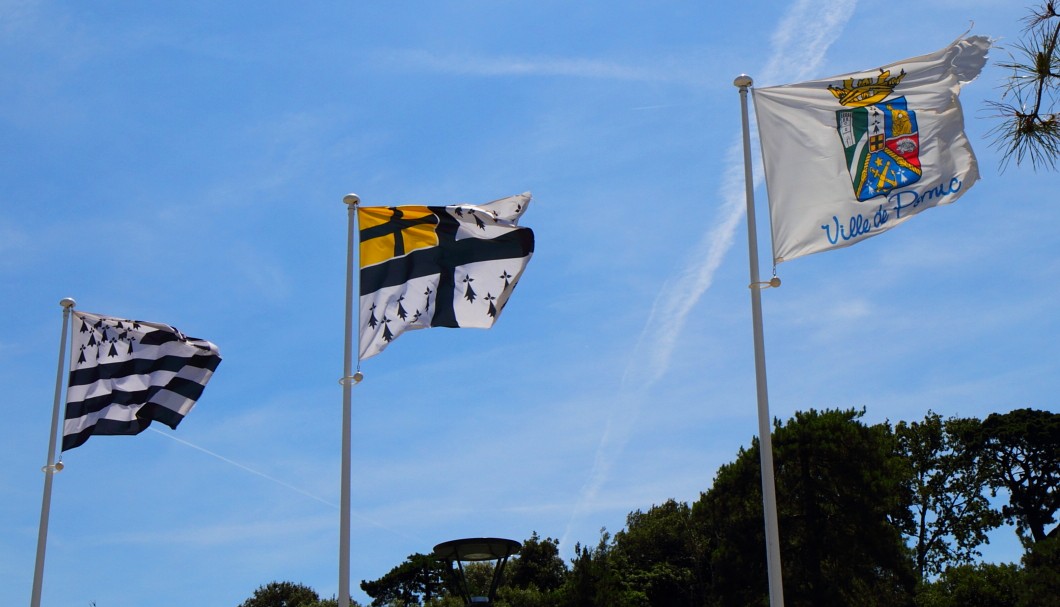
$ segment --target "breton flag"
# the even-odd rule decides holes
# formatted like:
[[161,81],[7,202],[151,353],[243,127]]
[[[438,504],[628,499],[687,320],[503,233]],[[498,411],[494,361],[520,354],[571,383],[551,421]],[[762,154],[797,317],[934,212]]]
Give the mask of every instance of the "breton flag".
[[774,263],[821,251],[848,246],[892,228],[925,209],[954,202],[979,179],[977,161],[964,131],[964,117],[958,97],[961,86],[975,79],[984,66],[990,42],[985,36],[966,37],[937,52],[874,69],[810,82],[754,89],[753,95],[762,149],[771,220]]
[[371,207],[358,207],[360,267],[359,358],[363,360],[379,353],[405,331],[432,327],[487,328],[492,326],[508,301],[534,250],[533,230],[516,225],[531,199],[530,192],[480,205]]
[[156,420],[174,429],[193,407],[221,360],[217,347],[208,341],[187,337],[174,327],[163,324],[115,318],[85,312],[73,311],[75,320],[62,448],[63,452],[80,446],[92,435],[136,435]]

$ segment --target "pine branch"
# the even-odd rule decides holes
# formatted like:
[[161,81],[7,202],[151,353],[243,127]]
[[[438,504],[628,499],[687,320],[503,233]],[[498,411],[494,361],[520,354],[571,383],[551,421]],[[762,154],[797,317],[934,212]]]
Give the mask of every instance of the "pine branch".
[[[1029,42],[1017,44],[1016,48],[1023,57],[1022,62],[1015,59],[999,65],[1013,71],[1003,88],[1002,101],[989,102],[1003,121],[991,130],[994,146],[1003,149],[1002,171],[1013,158],[1018,165],[1029,159],[1033,168],[1048,167],[1055,170],[1057,158],[1060,154],[1060,120],[1056,112],[1042,110],[1047,93],[1052,94],[1060,83],[1060,55],[1057,51],[1060,40],[1060,14],[1057,10],[1058,1],[1049,0],[1038,10],[1024,18]],[[1013,102],[1004,101],[1011,95]]]

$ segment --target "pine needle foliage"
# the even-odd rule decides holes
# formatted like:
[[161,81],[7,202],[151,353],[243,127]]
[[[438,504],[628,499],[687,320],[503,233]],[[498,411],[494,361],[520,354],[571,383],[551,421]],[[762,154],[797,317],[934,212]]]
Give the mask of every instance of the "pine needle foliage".
[[1048,0],[1025,17],[1024,39],[1013,46],[1014,54],[1009,62],[1001,63],[1001,67],[1012,71],[1003,86],[1001,100],[988,102],[1002,121],[990,131],[994,147],[1002,151],[1001,170],[1005,169],[1013,159],[1018,166],[1028,161],[1034,169],[1045,168],[1056,170],[1060,149],[1060,115],[1057,111],[1060,99],[1060,0]]

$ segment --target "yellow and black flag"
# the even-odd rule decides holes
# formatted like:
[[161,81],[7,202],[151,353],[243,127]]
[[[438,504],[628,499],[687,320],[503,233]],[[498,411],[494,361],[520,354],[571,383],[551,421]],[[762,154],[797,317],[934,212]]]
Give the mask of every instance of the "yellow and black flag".
[[405,331],[432,327],[491,328],[508,300],[535,249],[533,230],[516,225],[532,198],[529,192],[480,205],[371,207],[358,207],[360,267],[359,359],[363,360],[380,352]]

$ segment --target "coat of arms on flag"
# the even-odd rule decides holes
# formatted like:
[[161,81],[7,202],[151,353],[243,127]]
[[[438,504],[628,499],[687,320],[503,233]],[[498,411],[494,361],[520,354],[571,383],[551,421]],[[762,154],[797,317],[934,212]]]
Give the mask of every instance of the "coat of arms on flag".
[[855,84],[853,77],[846,79],[841,87],[829,85],[828,89],[837,99],[840,104],[854,109],[836,111],[837,130],[843,145],[856,199],[866,201],[878,196],[885,196],[894,189],[912,185],[920,179],[922,172],[919,156],[920,144],[915,112],[909,109],[905,97],[886,99],[905,76],[904,70],[892,78],[888,70],[882,70],[876,79],[865,79]]
[[360,360],[378,354],[404,331],[432,327],[491,327],[508,301],[534,250],[534,238],[532,230],[516,225],[531,199],[529,192],[480,205],[358,207],[360,267]]
[[143,431],[155,420],[175,429],[194,405],[221,360],[217,347],[209,341],[188,337],[170,325],[117,318],[76,311],[72,314],[78,325],[74,329],[62,447],[64,451],[80,446],[92,435],[134,435]]

